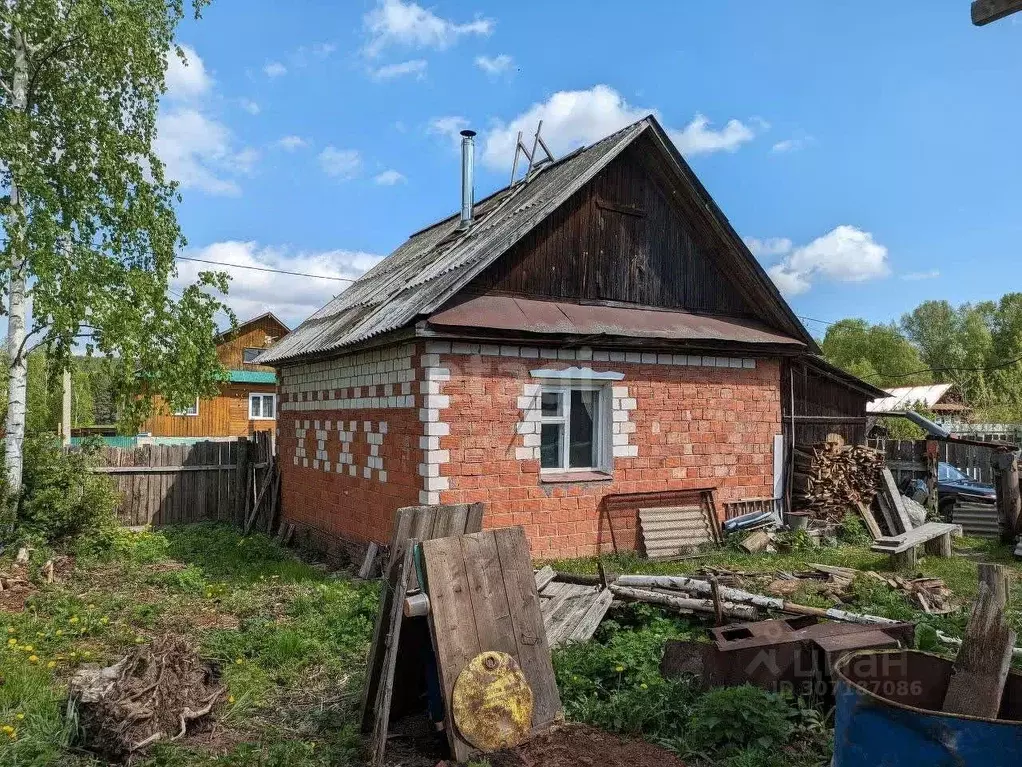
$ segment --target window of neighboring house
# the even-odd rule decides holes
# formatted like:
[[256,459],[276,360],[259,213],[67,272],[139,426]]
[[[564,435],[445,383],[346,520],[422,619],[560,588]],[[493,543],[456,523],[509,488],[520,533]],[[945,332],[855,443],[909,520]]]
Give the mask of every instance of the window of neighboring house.
[[275,419],[276,410],[276,394],[264,394],[254,393],[249,395],[249,418],[255,420]]
[[243,363],[248,364],[254,364],[255,360],[265,349],[259,348],[249,348],[247,347],[243,349]]
[[174,415],[179,416],[197,416],[199,413],[199,401],[197,397],[194,404],[186,409],[174,412]]
[[610,430],[607,388],[597,385],[567,385],[561,386],[544,386],[541,391],[540,469],[549,472],[584,471],[607,471],[611,467],[608,435]]

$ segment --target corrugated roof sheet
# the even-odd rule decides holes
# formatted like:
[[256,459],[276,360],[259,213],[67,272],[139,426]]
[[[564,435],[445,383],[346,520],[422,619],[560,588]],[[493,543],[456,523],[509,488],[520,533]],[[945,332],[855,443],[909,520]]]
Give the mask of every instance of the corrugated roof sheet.
[[889,396],[876,399],[867,403],[867,413],[888,413],[910,409],[915,403],[920,403],[927,407],[933,407],[951,388],[953,384],[936,384],[932,385],[894,388],[886,390]]
[[503,189],[474,205],[474,225],[466,232],[458,231],[459,216],[451,216],[412,236],[409,240],[258,358],[259,363],[272,364],[335,350],[405,326],[417,316],[437,309],[450,294],[509,248],[605,166],[650,125],[645,118],[588,147],[578,150],[543,168],[529,181]]
[[229,370],[229,381],[232,383],[245,383],[276,384],[276,373],[271,371],[237,370]]
[[469,300],[431,316],[428,323],[432,326],[442,326],[512,330],[542,334],[655,338],[678,340],[783,345],[804,348],[803,342],[752,321],[695,314],[687,312],[549,301],[503,296],[484,295]]

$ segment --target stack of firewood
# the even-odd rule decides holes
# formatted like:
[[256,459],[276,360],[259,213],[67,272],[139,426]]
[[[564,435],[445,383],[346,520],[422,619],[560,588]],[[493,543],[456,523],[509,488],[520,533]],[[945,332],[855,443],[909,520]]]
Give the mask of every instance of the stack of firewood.
[[885,456],[881,453],[865,446],[843,446],[832,442],[815,446],[810,450],[795,448],[792,493],[794,510],[811,512],[815,518],[836,522],[860,504],[869,507],[878,489],[880,471],[885,466]]

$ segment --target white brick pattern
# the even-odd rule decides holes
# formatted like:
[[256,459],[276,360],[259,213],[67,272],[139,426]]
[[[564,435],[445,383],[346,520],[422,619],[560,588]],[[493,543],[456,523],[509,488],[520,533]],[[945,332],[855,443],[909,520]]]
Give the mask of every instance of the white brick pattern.
[[348,355],[336,359],[286,367],[281,372],[280,391],[287,401],[282,402],[280,409],[299,411],[340,409],[345,410],[414,407],[413,383],[416,375],[411,363],[415,345],[403,344],[387,348]]
[[517,431],[521,438],[520,445],[515,448],[515,455],[517,460],[540,460],[540,430],[541,398],[540,394],[542,386],[538,384],[527,383],[523,385],[522,395],[518,399],[518,406],[521,412],[521,419],[517,426]]
[[626,385],[612,387],[612,451],[614,457],[638,457],[638,446],[630,443],[631,436],[636,430],[636,424],[630,420],[632,412],[636,410],[637,404],[635,397],[629,397],[629,391]]
[[756,363],[754,358],[706,356],[696,355],[596,350],[586,347],[574,349],[559,349],[462,343],[431,342],[428,349],[436,354],[448,353],[460,355],[507,356],[534,359],[569,361],[620,362],[680,366],[740,368],[755,369]]
[[442,394],[443,384],[450,380],[450,370],[440,366],[440,354],[450,352],[452,344],[445,342],[426,342],[426,352],[420,359],[422,370],[422,379],[419,383],[421,406],[419,410],[419,419],[423,426],[423,435],[420,439],[420,447],[423,452],[423,462],[418,465],[418,473],[422,477],[423,487],[419,494],[421,504],[439,504],[441,492],[449,489],[449,478],[441,476],[441,465],[450,462],[449,451],[440,449],[440,437],[448,435],[450,431],[449,424],[442,419],[441,411],[450,407],[449,396]]
[[[293,458],[293,465],[310,469],[310,461],[305,441],[311,434],[316,440],[315,456],[311,461],[311,469],[340,473],[347,472],[349,476],[361,476],[366,479],[372,479],[375,470],[375,478],[382,483],[388,482],[381,450],[385,436],[388,432],[388,422],[379,422],[374,430],[372,422],[338,421],[335,426],[340,443],[336,461],[330,461],[330,452],[327,444],[333,421],[296,420],[295,433],[297,444]],[[360,426],[365,433],[369,449],[366,465],[359,470],[351,449]]]

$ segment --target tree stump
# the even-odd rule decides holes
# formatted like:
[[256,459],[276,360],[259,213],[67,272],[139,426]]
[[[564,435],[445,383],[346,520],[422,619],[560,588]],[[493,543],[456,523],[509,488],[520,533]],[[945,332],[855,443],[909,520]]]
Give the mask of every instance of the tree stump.
[[947,558],[952,556],[952,542],[950,533],[949,533],[933,539],[924,543],[925,552],[930,555]]

